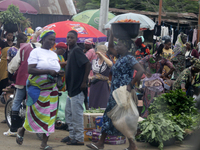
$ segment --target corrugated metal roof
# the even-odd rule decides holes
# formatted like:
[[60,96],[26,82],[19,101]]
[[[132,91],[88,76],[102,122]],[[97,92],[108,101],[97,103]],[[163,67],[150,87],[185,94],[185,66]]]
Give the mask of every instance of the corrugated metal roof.
[[[196,19],[194,20],[198,19],[198,16],[196,14],[192,13],[185,13],[169,12],[165,12],[167,13],[162,13],[162,16],[165,17],[169,17],[175,19],[173,18],[192,19]],[[114,8],[109,8],[109,12],[110,11],[114,13],[131,13],[129,12],[136,13],[146,15],[150,17],[153,16],[151,17],[156,17],[160,14],[157,12],[144,11],[132,10],[126,10]]]

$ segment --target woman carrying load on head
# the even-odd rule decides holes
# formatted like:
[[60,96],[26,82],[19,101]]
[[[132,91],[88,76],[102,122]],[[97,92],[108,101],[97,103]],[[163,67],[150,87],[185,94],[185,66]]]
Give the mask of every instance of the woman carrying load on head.
[[27,103],[26,116],[24,126],[18,129],[16,141],[19,145],[23,145],[23,138],[25,130],[34,133],[43,133],[43,139],[41,145],[41,149],[48,150],[53,150],[53,148],[47,145],[47,142],[50,134],[54,132],[55,128],[55,122],[57,110],[58,96],[58,90],[56,86],[56,83],[51,81],[52,77],[59,75],[63,76],[64,72],[60,70],[60,65],[56,53],[49,49],[55,44],[55,32],[51,30],[47,30],[42,32],[40,36],[42,44],[42,48],[36,48],[32,50],[28,59],[28,69],[29,77],[27,81],[27,90],[28,96]]
[[[107,135],[122,135],[114,126],[111,119],[107,116],[107,112],[111,111],[116,105],[116,102],[112,95],[113,91],[121,86],[127,85],[127,89],[130,93],[132,89],[133,89],[135,84],[141,77],[144,72],[144,70],[138,62],[134,57],[128,54],[129,49],[130,51],[131,45],[131,40],[119,40],[116,46],[114,48],[113,38],[114,38],[112,33],[109,40],[109,45],[108,50],[115,56],[119,56],[118,60],[116,62],[112,67],[111,69],[112,73],[111,90],[108,102],[107,107],[103,116],[102,136],[99,142],[89,144],[86,146],[92,149],[103,149],[104,147],[104,142]],[[129,139],[129,145],[128,150],[136,150],[137,148],[134,139]],[[134,70],[137,70],[137,73],[134,79],[133,78],[132,79]]]

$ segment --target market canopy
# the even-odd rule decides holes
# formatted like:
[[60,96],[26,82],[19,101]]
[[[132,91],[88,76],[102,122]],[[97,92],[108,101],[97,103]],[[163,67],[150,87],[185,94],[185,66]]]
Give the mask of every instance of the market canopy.
[[12,5],[18,6],[21,13],[36,14],[38,13],[36,9],[34,7],[27,3],[19,0],[4,0],[0,2],[0,11],[6,11],[9,5],[14,4]]
[[92,38],[93,40],[93,42],[106,42],[107,40],[107,36],[100,32],[100,31],[89,25],[84,23],[72,21],[66,20],[68,21],[64,21],[53,23],[48,25],[43,28],[45,30],[54,30],[56,34],[56,43],[63,42],[67,43],[66,42],[66,38],[69,31],[74,30],[78,33],[78,43],[82,43],[86,40],[84,39]]
[[[97,30],[99,26],[99,25],[100,9],[95,9],[91,10],[87,10],[73,16],[72,19],[74,21],[85,23],[90,25],[96,28]],[[113,17],[114,19],[115,15],[109,12],[108,15],[108,21],[110,21]]]
[[125,13],[127,14],[123,14],[116,16],[107,23],[104,27],[105,28],[111,28],[111,23],[113,23],[117,21],[128,19],[130,19],[138,21],[142,24],[140,24],[140,29],[143,30],[150,29],[148,30],[153,30],[155,25],[154,21],[145,15],[138,14],[134,13]]

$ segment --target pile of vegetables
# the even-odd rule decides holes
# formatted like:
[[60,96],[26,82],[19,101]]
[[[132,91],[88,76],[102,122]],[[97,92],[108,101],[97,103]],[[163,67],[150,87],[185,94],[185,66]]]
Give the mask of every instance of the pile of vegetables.
[[104,110],[100,109],[100,107],[97,109],[96,109],[92,107],[90,110],[86,110],[84,113],[104,113]]
[[139,123],[139,127],[142,132],[137,138],[142,139],[149,143],[153,142],[157,142],[159,146],[159,149],[162,150],[164,146],[164,142],[169,140],[173,138],[177,139],[181,141],[183,140],[185,135],[190,132],[187,131],[194,131],[194,130],[199,128],[200,115],[194,105],[195,103],[192,97],[187,97],[185,92],[181,90],[178,90],[174,91],[170,91],[169,93],[165,93],[155,98],[154,102],[150,105],[149,110],[149,115],[145,121]]
[[22,12],[21,14],[18,7],[12,4],[10,5],[9,5],[6,11],[4,11],[0,12],[0,23],[3,24],[5,25],[3,26],[5,26],[9,24],[13,24],[17,25],[18,28],[21,28],[26,29],[24,28],[30,27],[31,22],[30,21],[30,20],[23,16]]

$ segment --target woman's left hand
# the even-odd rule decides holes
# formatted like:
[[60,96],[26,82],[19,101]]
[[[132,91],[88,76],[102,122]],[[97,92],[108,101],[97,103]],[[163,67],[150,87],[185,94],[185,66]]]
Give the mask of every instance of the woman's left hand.
[[62,70],[61,70],[57,73],[62,77],[63,77],[65,72]]
[[127,91],[131,92],[132,89],[130,84],[128,84],[127,87]]

